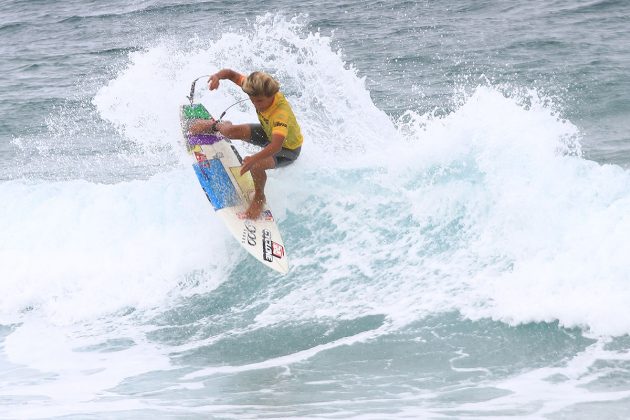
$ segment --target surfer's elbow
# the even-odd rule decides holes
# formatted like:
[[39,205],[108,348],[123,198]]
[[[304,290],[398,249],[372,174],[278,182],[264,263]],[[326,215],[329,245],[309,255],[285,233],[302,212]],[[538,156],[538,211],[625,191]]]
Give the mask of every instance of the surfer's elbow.
[[274,152],[279,152],[282,148],[285,138],[285,136],[278,134],[273,134],[272,137],[270,144],[271,147]]

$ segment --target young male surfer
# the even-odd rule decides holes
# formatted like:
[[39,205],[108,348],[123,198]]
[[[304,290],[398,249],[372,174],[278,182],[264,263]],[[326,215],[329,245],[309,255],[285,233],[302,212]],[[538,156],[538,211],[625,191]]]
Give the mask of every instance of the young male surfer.
[[190,126],[190,134],[218,131],[223,135],[231,139],[239,139],[261,147],[262,150],[250,156],[245,157],[242,162],[241,175],[250,170],[254,183],[255,193],[250,205],[245,214],[248,219],[255,219],[259,217],[265,202],[264,188],[267,179],[266,170],[288,165],[295,161],[299,155],[303,141],[301,131],[291,107],[284,96],[279,90],[279,83],[267,73],[261,72],[254,72],[247,76],[230,69],[223,69],[209,77],[208,85],[210,90],[216,90],[219,86],[219,80],[227,79],[241,87],[243,91],[247,93],[256,110],[259,124],[243,124],[235,125],[228,121],[222,122],[217,122],[213,120],[199,120]]

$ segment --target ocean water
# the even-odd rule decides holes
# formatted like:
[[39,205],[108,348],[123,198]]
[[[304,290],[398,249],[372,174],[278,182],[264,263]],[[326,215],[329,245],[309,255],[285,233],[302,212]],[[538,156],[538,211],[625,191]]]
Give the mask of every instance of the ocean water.
[[[373,419],[630,419],[630,2],[619,0],[286,1],[90,1],[6,0],[0,3],[0,318],[0,419],[284,418]],[[181,144],[178,113],[193,79],[225,67],[247,72],[262,69],[276,75],[301,124],[306,143],[297,164],[270,173],[266,194],[283,233],[292,270],[284,277],[261,267],[230,237],[203,195]],[[215,115],[244,96],[227,82],[211,93],[200,83],[198,98]],[[255,122],[253,107],[245,102],[230,109],[226,117],[235,122]],[[238,145],[245,155],[255,149]]]

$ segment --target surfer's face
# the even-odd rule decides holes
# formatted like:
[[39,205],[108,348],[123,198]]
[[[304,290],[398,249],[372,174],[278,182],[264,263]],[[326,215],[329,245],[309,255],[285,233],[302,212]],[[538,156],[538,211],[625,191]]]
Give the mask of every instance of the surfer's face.
[[256,110],[260,112],[264,111],[272,105],[274,98],[274,96],[266,97],[268,96],[254,96],[250,95],[249,97],[254,106]]

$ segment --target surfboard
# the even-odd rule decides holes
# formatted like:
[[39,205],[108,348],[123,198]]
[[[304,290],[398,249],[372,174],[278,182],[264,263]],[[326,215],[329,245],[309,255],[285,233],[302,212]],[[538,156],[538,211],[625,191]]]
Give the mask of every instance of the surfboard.
[[221,218],[232,235],[246,251],[259,261],[268,267],[284,274],[288,273],[289,265],[282,238],[274,216],[266,203],[260,216],[257,220],[247,220],[244,216],[254,192],[254,183],[250,173],[240,174],[242,160],[237,150],[229,139],[217,133],[213,134],[189,135],[188,130],[192,121],[199,119],[210,119],[211,115],[202,104],[193,103],[181,106],[180,119],[186,148],[193,160],[192,166],[202,189],[217,215]]

